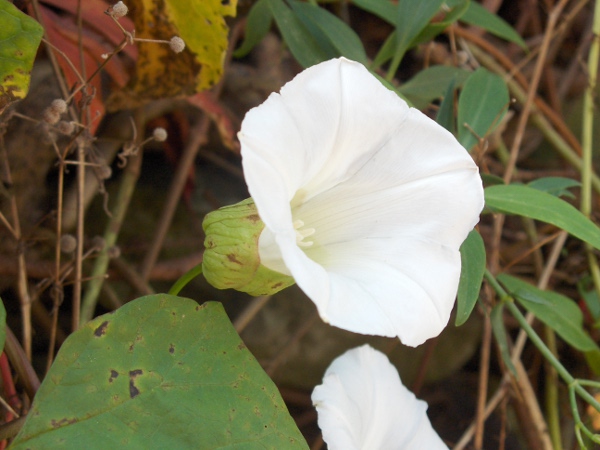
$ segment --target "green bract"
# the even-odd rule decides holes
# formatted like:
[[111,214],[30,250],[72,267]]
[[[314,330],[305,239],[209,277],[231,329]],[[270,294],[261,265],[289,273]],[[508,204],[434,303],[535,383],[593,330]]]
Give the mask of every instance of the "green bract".
[[206,234],[205,249],[202,266],[203,273],[207,281],[215,287],[221,289],[232,288],[254,296],[273,294],[293,284],[293,278],[267,268],[260,264],[260,258],[258,252],[258,239],[265,225],[260,218],[253,200],[250,198],[237,204],[221,208],[208,214],[203,221],[203,228]]

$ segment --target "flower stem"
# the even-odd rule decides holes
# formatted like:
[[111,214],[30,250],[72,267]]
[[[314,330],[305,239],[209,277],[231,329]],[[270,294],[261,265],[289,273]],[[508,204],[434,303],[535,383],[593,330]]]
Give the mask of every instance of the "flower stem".
[[168,293],[170,295],[178,295],[181,290],[192,280],[198,276],[202,274],[202,262],[188,271],[177,280],[171,288]]
[[[598,71],[598,66],[600,58],[600,1],[596,1],[595,3],[591,42],[587,65],[588,73],[588,82],[584,97],[583,109],[582,130],[581,202],[580,210],[586,217],[590,217],[592,212],[592,188],[593,166],[593,130],[597,81]],[[591,246],[586,245],[586,251],[588,259],[589,268],[597,295],[600,295],[600,270],[597,259]]]
[[592,37],[587,67],[588,71],[588,84],[584,96],[582,132],[582,162],[581,177],[582,181],[581,192],[581,212],[589,218],[592,208],[592,161],[593,139],[593,125],[595,105],[594,102],[597,79],[598,67],[600,56],[600,1],[596,1],[595,4]]
[[591,439],[595,442],[600,442],[600,436],[594,434],[590,432],[580,419],[578,414],[575,394],[579,395],[584,401],[600,412],[600,403],[589,392],[584,389],[584,386],[596,386],[600,384],[589,380],[583,380],[575,379],[560,362],[529,323],[515,304],[514,300],[498,282],[488,269],[484,275],[486,280],[494,290],[522,328],[527,334],[532,343],[537,347],[544,357],[552,366],[567,385],[570,392],[571,407],[577,414],[573,413],[576,423],[576,431],[581,430]]

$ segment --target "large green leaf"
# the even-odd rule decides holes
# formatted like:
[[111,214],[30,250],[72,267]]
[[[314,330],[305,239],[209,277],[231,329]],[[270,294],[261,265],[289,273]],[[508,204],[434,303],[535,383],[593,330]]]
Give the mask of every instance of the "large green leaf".
[[336,54],[332,54],[328,49],[323,49],[306,27],[286,4],[281,0],[268,0],[272,15],[283,38],[296,60],[305,68],[337,56]]
[[278,449],[308,448],[274,385],[237,335],[220,304],[211,302],[200,305],[188,299],[161,294],[141,298],[125,305],[114,313],[98,317],[69,337],[59,352],[56,360],[37,393],[25,424],[13,444],[12,449],[49,448],[99,449],[116,448],[179,448]]
[[365,50],[361,41],[357,34],[343,21],[323,8],[312,4],[291,0],[290,4],[300,20],[306,25],[308,23],[317,28],[325,37],[330,45],[335,49],[339,56],[344,56],[350,59],[366,64],[368,62]]
[[422,109],[426,107],[430,102],[443,96],[446,92],[448,86],[453,82],[455,87],[460,87],[471,73],[466,70],[450,66],[435,65],[425,69],[419,72],[412,78],[400,86],[398,90],[403,96],[410,100],[415,108]]
[[19,10],[11,3],[5,0],[0,0],[0,112],[10,104],[17,100],[24,98],[29,90],[30,74],[39,44],[43,34],[43,27],[33,19]]
[[599,350],[596,344],[583,328],[583,314],[575,302],[567,297],[554,292],[541,290],[530,284],[506,274],[500,274],[497,278],[518,301],[529,311],[533,313],[536,317],[554,330],[562,338],[572,346],[584,352]]
[[460,249],[462,266],[457,296],[457,312],[455,321],[455,325],[459,326],[466,322],[470,315],[478,299],[481,286],[486,266],[486,253],[483,240],[477,231],[473,230],[469,234],[467,238],[463,243]]
[[458,103],[458,140],[468,151],[479,142],[476,136],[484,138],[498,125],[507,110],[509,102],[509,94],[505,83],[502,78],[484,68],[478,68],[465,82]]
[[484,190],[486,206],[494,211],[524,216],[552,224],[566,231],[576,237],[588,243],[596,248],[600,249],[600,229],[575,208],[563,200],[550,194],[531,187],[520,185],[495,185],[488,187]]

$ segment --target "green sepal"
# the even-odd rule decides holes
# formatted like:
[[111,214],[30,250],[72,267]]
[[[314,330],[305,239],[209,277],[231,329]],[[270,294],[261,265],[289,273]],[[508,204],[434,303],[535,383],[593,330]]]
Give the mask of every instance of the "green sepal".
[[258,240],[265,225],[260,218],[253,200],[249,198],[239,203],[221,208],[208,214],[204,219],[203,228],[206,236],[205,241],[205,250],[203,260],[203,273],[206,279],[210,284],[219,289],[235,289],[249,294],[253,296],[264,295],[270,295],[294,284],[294,278],[272,270],[260,264],[260,258],[258,248]]

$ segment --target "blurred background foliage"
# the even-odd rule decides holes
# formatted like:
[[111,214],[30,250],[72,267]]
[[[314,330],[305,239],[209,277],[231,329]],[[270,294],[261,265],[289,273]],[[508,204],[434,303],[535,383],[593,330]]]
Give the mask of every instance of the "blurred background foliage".
[[[167,291],[174,281],[203,258],[202,220],[206,212],[247,198],[236,134],[244,115],[304,68],[339,55],[364,63],[386,86],[455,134],[479,165],[486,188],[486,208],[480,224],[462,247],[463,271],[455,315],[442,335],[415,349],[402,346],[397,340],[356,335],[328,326],[319,320],[314,305],[295,286],[269,298],[252,299],[235,291],[217,291],[199,278],[181,293],[201,303],[210,299],[222,302],[234,328],[277,387],[310,448],[324,448],[309,395],[331,361],[343,351],[366,342],[388,354],[407,386],[428,402],[432,424],[451,448],[576,448],[587,441],[576,424],[585,424],[592,433],[600,430],[600,413],[585,405],[590,401],[572,400],[565,379],[522,331],[526,327],[513,312],[514,301],[570,376],[591,381],[599,372],[600,273],[596,260],[600,234],[596,225],[600,180],[595,174],[594,130],[600,130],[595,108],[597,64],[590,66],[596,17],[593,0],[399,0],[262,0],[128,1],[129,15],[114,20],[110,4],[102,0],[15,0],[13,7],[41,23],[45,39],[36,55],[34,45],[27,55],[34,62],[28,96],[3,112],[0,200],[0,293],[6,307],[6,352],[0,359],[4,395],[13,410],[4,413],[3,437],[14,437],[40,383],[67,336],[94,316],[113,311],[139,296]],[[55,98],[67,99],[69,108],[58,123],[49,123],[43,114]],[[183,53],[173,53],[167,44],[133,39],[169,40],[177,35],[187,43]],[[169,132],[165,142],[148,139],[158,126]],[[24,30],[5,27],[7,19],[0,14],[1,28],[18,37]],[[71,363],[59,359],[52,370],[61,371]],[[69,134],[58,124],[75,123]],[[166,339],[172,332],[166,327],[157,340]],[[69,236],[82,245],[68,247]]]

